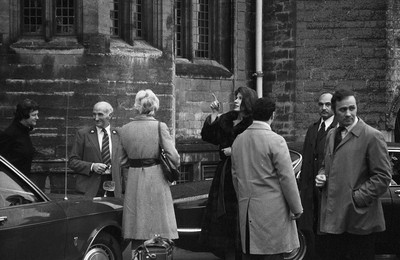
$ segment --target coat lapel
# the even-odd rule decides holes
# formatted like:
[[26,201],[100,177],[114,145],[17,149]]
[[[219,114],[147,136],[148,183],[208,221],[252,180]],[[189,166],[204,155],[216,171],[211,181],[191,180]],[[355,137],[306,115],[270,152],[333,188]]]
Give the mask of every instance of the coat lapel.
[[112,145],[112,158],[115,158],[114,154],[115,156],[117,153],[117,149],[119,144],[119,140],[117,132],[118,131],[114,128],[110,128],[111,139]]
[[324,134],[318,138],[318,131],[319,131],[318,129],[321,123],[321,119],[314,123],[314,124],[312,128],[312,136],[311,141],[312,147],[315,147],[316,143],[320,141],[325,135],[326,137],[326,131],[324,131]]
[[337,150],[346,143],[353,138],[357,137],[359,136],[361,131],[364,126],[364,122],[359,118],[357,123],[339,144],[336,149]]
[[[337,122],[335,118],[334,119],[332,122],[324,132],[323,135],[321,135],[318,141],[320,141],[326,137],[328,132],[333,128],[336,128],[337,124]],[[318,129],[319,125],[321,122],[322,121],[319,121],[315,124],[317,124],[315,136],[317,136]],[[314,140],[316,139],[315,137]]]
[[96,149],[96,155],[99,159],[100,162],[102,160],[101,155],[100,146],[98,140],[98,136],[96,127],[92,127],[94,128],[91,128],[88,135],[88,139]]

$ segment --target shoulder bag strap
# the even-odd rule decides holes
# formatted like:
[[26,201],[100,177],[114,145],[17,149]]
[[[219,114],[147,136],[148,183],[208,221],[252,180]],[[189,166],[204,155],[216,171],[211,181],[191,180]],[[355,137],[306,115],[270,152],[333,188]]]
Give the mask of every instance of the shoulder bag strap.
[[162,151],[164,150],[162,142],[161,127],[161,123],[159,120],[158,124],[158,128],[159,142],[159,146]]

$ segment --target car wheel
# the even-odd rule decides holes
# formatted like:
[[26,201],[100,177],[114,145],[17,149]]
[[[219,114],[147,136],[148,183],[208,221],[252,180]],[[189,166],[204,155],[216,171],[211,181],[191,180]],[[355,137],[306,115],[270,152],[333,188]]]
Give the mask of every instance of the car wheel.
[[120,245],[114,237],[107,233],[100,233],[95,239],[94,241],[90,247],[87,251],[83,259],[84,260],[122,260],[122,254]]
[[290,252],[284,254],[284,259],[287,260],[302,260],[304,257],[307,250],[306,239],[302,232],[299,230],[298,229],[298,234],[300,245],[300,247]]

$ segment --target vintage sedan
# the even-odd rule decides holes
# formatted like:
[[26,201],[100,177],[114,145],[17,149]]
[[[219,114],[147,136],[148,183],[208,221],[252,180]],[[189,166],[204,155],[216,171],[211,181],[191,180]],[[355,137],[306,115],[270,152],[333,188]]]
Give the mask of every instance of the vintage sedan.
[[[211,184],[211,180],[180,184],[171,187],[174,199],[174,204],[180,238],[177,242],[177,246],[194,251],[205,251],[208,249],[202,247],[198,244],[198,240],[201,229],[201,223],[208,195],[209,188]],[[400,144],[392,143],[388,143],[388,149],[393,168],[393,180],[387,192],[383,195],[381,199],[384,211],[386,223],[386,231],[379,234],[376,246],[377,254],[395,254],[400,255],[400,225],[398,225],[398,216],[400,212]],[[305,237],[299,229],[300,248],[291,252],[287,252],[285,259],[299,260],[304,258],[307,249]],[[297,178],[299,178],[301,171],[302,155],[298,152],[291,150],[292,163]],[[290,146],[300,152],[302,145],[295,144]]]
[[122,204],[122,200],[114,198],[102,198],[86,199],[80,196],[74,198],[62,195],[55,196],[51,199],[26,177],[2,157],[0,157],[0,258],[9,260],[32,259],[72,259],[99,259],[122,260],[122,251],[126,245],[121,238]]
[[[203,181],[199,181],[188,183],[178,184],[171,187],[172,194],[174,199],[175,212],[177,220],[180,239],[176,241],[178,247],[179,247],[193,251],[206,251],[207,249],[198,244],[199,235],[201,231],[201,224],[204,211],[207,201],[209,189],[211,185],[211,180],[205,180]],[[297,249],[291,252],[287,252],[284,259],[302,259],[306,251],[306,245],[304,236],[299,229],[300,248]],[[293,168],[297,178],[300,173],[302,160],[302,157],[300,153],[293,150],[290,150]]]

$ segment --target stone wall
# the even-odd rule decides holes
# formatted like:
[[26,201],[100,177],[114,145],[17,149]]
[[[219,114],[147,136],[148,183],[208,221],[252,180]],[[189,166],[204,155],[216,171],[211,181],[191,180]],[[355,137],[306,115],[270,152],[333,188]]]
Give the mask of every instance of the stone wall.
[[21,37],[13,31],[12,18],[5,10],[14,10],[17,1],[0,3],[0,20],[5,22],[0,27],[4,40],[0,50],[0,131],[11,123],[16,103],[25,98],[31,98],[39,103],[39,120],[36,128],[32,134],[32,141],[38,153],[35,157],[33,172],[46,173],[57,173],[65,171],[65,162],[71,147],[76,130],[87,125],[93,125],[92,112],[93,105],[100,100],[109,101],[114,108],[113,125],[120,126],[128,122],[134,115],[133,109],[134,97],[139,90],[150,88],[157,94],[160,100],[160,108],[156,117],[167,123],[173,135],[175,131],[175,92],[173,80],[174,69],[173,60],[173,43],[172,4],[168,1],[163,2],[162,13],[154,26],[153,43],[138,39],[131,45],[120,39],[112,38],[104,32],[109,32],[109,25],[102,22],[105,16],[109,16],[109,11],[100,10],[108,1],[87,0],[83,2],[83,22],[82,37],[55,37],[46,40],[40,37]]
[[272,94],[277,102],[277,116],[272,126],[273,129],[285,137],[287,141],[291,141],[295,139],[297,126],[294,121],[294,107],[296,100],[296,70],[295,66],[296,50],[296,1],[290,0],[276,0],[272,1],[263,1],[263,19],[264,23],[263,30],[263,37],[264,59],[263,68],[265,76],[263,82],[264,96]]
[[384,0],[330,0],[326,1],[297,1],[296,38],[296,105],[294,109],[296,130],[296,139],[300,140],[304,138],[306,127],[314,120],[318,119],[317,100],[321,91],[333,91],[339,88],[348,88],[355,91],[358,104],[358,115],[369,124],[381,130],[386,130],[387,115],[388,109],[387,105],[389,101],[388,93],[387,70],[388,52],[386,23],[388,7],[388,1]]
[[184,61],[178,61],[177,66],[175,79],[176,97],[176,141],[178,149],[181,154],[182,162],[193,164],[193,171],[194,179],[201,179],[201,168],[203,163],[214,163],[218,162],[219,158],[217,147],[206,143],[201,140],[201,129],[206,118],[211,113],[210,104],[214,99],[211,93],[215,94],[222,105],[221,113],[229,112],[233,107],[234,95],[234,90],[241,86],[247,86],[255,89],[253,78],[253,74],[255,69],[254,50],[254,39],[255,27],[254,4],[248,1],[240,0],[232,3],[233,13],[233,21],[232,26],[233,32],[232,65],[230,69],[215,61],[207,64],[189,64]]

